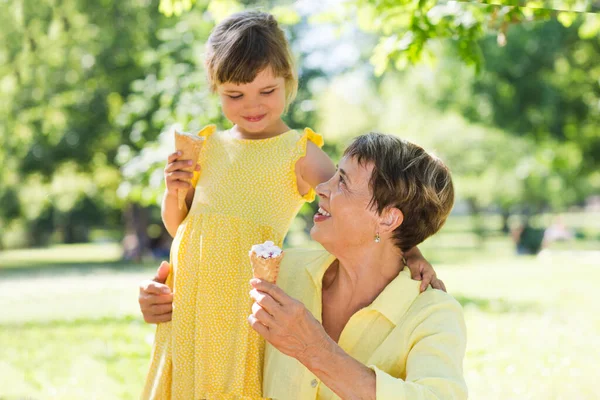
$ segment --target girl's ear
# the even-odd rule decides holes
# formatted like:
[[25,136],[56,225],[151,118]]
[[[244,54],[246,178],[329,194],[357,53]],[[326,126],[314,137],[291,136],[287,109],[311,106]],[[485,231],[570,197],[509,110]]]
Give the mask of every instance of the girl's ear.
[[385,209],[380,218],[379,227],[380,233],[387,233],[392,232],[402,224],[404,219],[404,216],[401,210],[395,207],[390,207]]

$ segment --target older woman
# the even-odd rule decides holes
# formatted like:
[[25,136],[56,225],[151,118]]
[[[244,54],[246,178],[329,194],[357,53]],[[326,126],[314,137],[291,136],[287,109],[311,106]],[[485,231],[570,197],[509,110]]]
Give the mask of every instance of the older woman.
[[310,236],[323,246],[324,250],[288,251],[282,263],[278,285],[253,279],[250,295],[255,301],[248,319],[253,328],[268,341],[265,357],[263,388],[265,397],[277,399],[467,399],[467,391],[462,372],[462,364],[466,343],[465,326],[461,307],[452,297],[442,291],[431,289],[419,294],[419,282],[413,280],[403,261],[403,254],[439,230],[444,223],[453,205],[454,192],[448,168],[417,146],[389,135],[371,133],[357,138],[345,152],[334,177],[316,188],[321,201]]

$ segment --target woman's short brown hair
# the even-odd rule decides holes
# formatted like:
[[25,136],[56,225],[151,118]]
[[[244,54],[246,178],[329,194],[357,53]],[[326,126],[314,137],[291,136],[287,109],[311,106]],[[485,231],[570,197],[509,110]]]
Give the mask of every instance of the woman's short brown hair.
[[261,71],[268,67],[272,69],[274,76],[285,78],[286,105],[290,104],[295,98],[297,91],[298,81],[291,52],[284,33],[273,16],[267,13],[254,11],[246,11],[231,15],[216,26],[208,39],[206,46],[205,63],[211,90],[215,91],[217,85],[228,82],[239,84],[251,83]]
[[379,214],[391,206],[403,211],[404,218],[403,223],[394,232],[394,239],[398,247],[403,251],[408,251],[438,231],[444,224],[453,206],[454,200],[454,191],[450,171],[441,160],[429,154],[419,146],[393,136],[373,132],[357,137],[345,151],[344,156],[356,159],[360,165],[373,164],[373,169],[369,184],[373,194],[371,206],[376,208]]

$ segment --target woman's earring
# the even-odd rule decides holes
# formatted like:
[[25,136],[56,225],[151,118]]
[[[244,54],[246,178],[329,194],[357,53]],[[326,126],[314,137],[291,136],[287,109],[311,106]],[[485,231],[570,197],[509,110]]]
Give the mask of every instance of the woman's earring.
[[377,243],[379,243],[381,241],[379,233],[376,233],[374,241]]

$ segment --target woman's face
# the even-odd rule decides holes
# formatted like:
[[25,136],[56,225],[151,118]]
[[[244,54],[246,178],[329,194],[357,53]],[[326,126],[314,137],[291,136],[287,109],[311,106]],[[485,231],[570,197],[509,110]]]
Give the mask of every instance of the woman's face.
[[340,161],[336,174],[328,181],[317,185],[316,191],[319,196],[319,210],[314,217],[314,225],[311,230],[311,237],[330,251],[347,246],[354,246],[367,243],[372,243],[377,232],[378,213],[369,207],[372,198],[372,194],[369,184],[373,168],[373,164],[359,165],[355,159],[345,157]]

